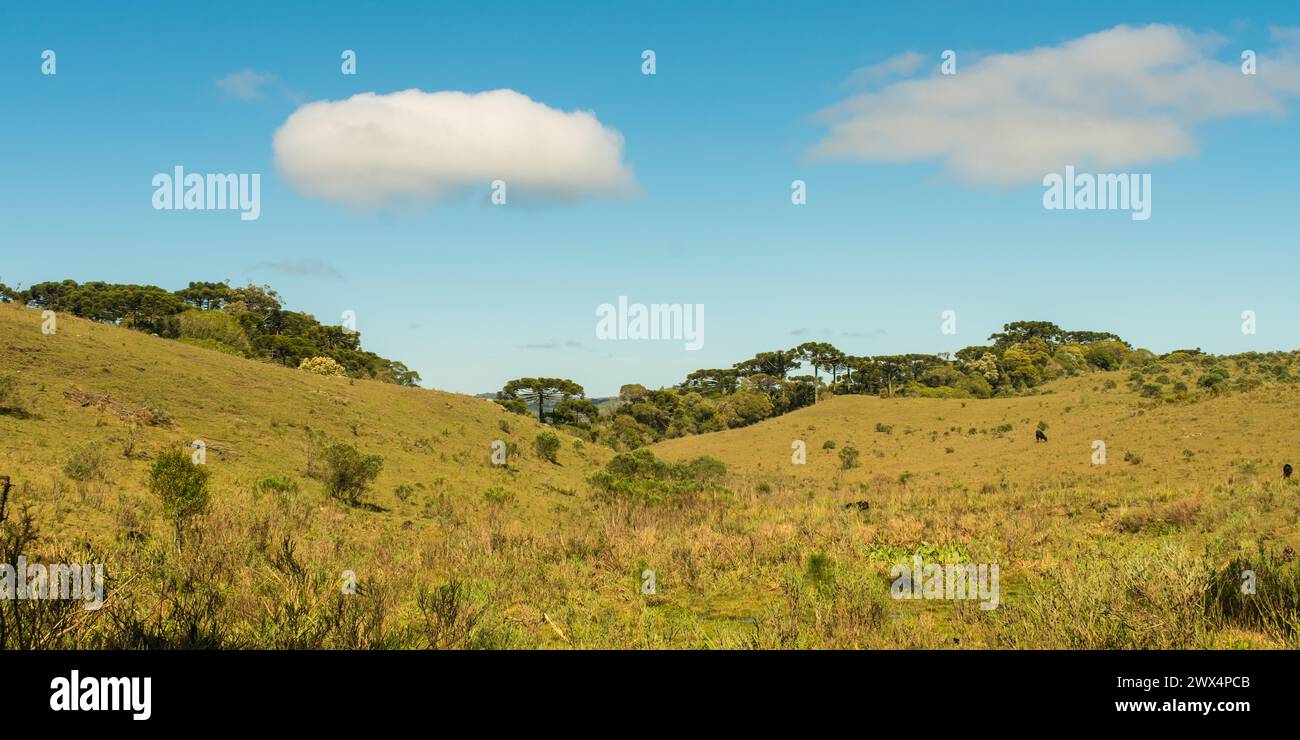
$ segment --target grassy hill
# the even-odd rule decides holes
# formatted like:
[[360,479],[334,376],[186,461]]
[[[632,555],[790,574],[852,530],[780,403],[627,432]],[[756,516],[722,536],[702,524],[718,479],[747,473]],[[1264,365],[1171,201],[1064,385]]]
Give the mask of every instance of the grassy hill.
[[[14,479],[4,537],[11,537],[26,505],[42,537],[22,551],[32,560],[105,563],[109,578],[108,604],[98,612],[27,602],[0,603],[0,617],[25,619],[27,647],[1039,647],[1296,647],[1300,616],[1300,487],[1280,479],[1280,466],[1300,448],[1291,423],[1300,407],[1296,386],[1279,385],[1174,403],[1141,398],[1118,373],[1097,373],[1051,382],[1038,395],[982,400],[842,396],[752,426],[662,442],[650,450],[665,461],[711,456],[727,464],[719,485],[695,486],[653,504],[598,493],[588,479],[615,457],[613,451],[563,435],[557,464],[542,460],[531,447],[542,426],[486,400],[377,382],[320,376],[61,315],[57,335],[42,335],[40,312],[0,303],[0,375],[14,388],[0,415],[0,473]],[[1000,606],[987,612],[972,602],[891,599],[891,566],[918,555],[930,562],[995,563],[1001,567]],[[148,485],[148,471],[161,449],[204,440],[214,503],[180,544]],[[338,501],[307,473],[309,430],[384,458],[383,470],[360,506]],[[490,444],[500,438],[514,447],[507,470],[489,464]],[[1240,595],[1243,569],[1256,572],[1258,595]],[[791,464],[792,440],[806,442],[807,464]],[[1093,465],[1093,440],[1106,442],[1107,464]],[[356,593],[343,593],[348,571],[356,575]],[[857,449],[856,466],[845,467],[841,453]],[[1050,441],[1033,441],[1041,421]]]
[[[654,452],[672,461],[708,454],[729,466],[737,492],[753,505],[755,530],[780,530],[808,544],[842,575],[873,568],[882,580],[888,565],[921,553],[930,561],[1000,563],[1004,600],[995,617],[975,617],[950,602],[923,602],[914,625],[898,637],[906,643],[937,646],[943,643],[1025,647],[1175,647],[1295,645],[1300,580],[1293,554],[1300,548],[1300,486],[1282,479],[1282,464],[1300,459],[1294,421],[1300,413],[1300,392],[1293,386],[1275,386],[1188,403],[1151,401],[1126,388],[1123,374],[1115,371],[1055,381],[1038,396],[975,400],[843,396],[746,428],[665,441]],[[1271,574],[1255,601],[1241,597],[1242,571]],[[792,464],[792,441],[806,442],[806,464]],[[857,465],[846,469],[841,453],[847,446],[858,450]],[[1093,464],[1094,440],[1105,442],[1105,464]],[[896,618],[918,603],[894,601],[889,608]],[[869,511],[844,510],[845,503],[867,500]],[[1036,443],[1034,431],[1042,421],[1049,441]]]
[[[266,584],[284,578],[273,562],[286,537],[317,583],[312,596],[324,604],[343,570],[353,570],[362,582],[405,582],[403,590],[392,594],[393,605],[412,600],[418,585],[443,583],[459,566],[457,548],[490,550],[519,535],[518,521],[534,533],[572,526],[575,490],[612,453],[564,436],[558,465],[539,459],[531,445],[541,426],[532,418],[509,414],[490,401],[385,383],[318,376],[67,316],[59,316],[57,334],[42,335],[40,312],[0,303],[0,375],[10,376],[17,407],[0,416],[0,473],[14,480],[11,520],[22,503],[32,505],[46,551],[62,551],[82,542],[116,568],[121,588],[138,587],[150,556],[174,548],[157,501],[148,493],[148,471],[156,452],[171,444],[206,443],[214,510],[205,518],[203,544],[193,546],[196,567],[206,551],[221,600],[260,617],[258,601],[283,592]],[[365,507],[349,507],[329,499],[320,483],[305,476],[308,428],[385,459]],[[507,469],[490,465],[491,444],[499,438],[512,446]],[[144,610],[156,595],[125,592],[119,600]],[[81,481],[68,473],[88,467],[93,471]],[[280,486],[261,483],[270,477],[289,483]],[[398,497],[398,486],[409,486],[410,494]]]

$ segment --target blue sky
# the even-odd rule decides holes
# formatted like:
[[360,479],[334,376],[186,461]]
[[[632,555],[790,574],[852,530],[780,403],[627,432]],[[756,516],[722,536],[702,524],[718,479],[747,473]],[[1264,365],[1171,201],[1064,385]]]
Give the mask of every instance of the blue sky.
[[[957,84],[974,84],[983,59],[1061,45],[1124,24],[1138,28],[1157,23],[1216,38],[1204,60],[1235,66],[1243,48],[1270,54],[1300,21],[1292,2],[1212,7],[1181,3],[916,3],[513,3],[127,3],[9,5],[0,12],[0,279],[11,285],[64,278],[157,284],[174,290],[192,279],[269,282],[296,308],[336,323],[344,310],[356,311],[364,347],[408,363],[430,387],[470,393],[496,390],[509,378],[531,375],[571,377],[594,395],[613,394],[620,384],[671,385],[696,368],[726,366],[759,352],[821,338],[852,354],[943,351],[981,342],[1007,320],[1046,319],[1073,329],[1109,330],[1156,351],[1196,345],[1218,353],[1300,347],[1297,235],[1300,231],[1298,96],[1274,63],[1240,84],[1272,84],[1271,111],[1220,103],[1238,81],[1195,87],[1169,106],[1193,144],[1180,154],[1144,158],[1139,150],[1105,171],[1152,173],[1153,216],[1135,223],[1124,212],[1046,212],[1038,181],[993,182],[949,156],[819,158],[811,152],[831,130],[823,111],[857,95],[890,92],[897,79],[853,72],[911,52],[926,60],[904,78],[934,78],[943,49],[957,51]],[[308,193],[278,167],[272,137],[302,104],[413,89],[429,92],[511,89],[555,110],[588,110],[623,137],[622,164],[635,180],[635,195],[519,198],[500,208],[486,203],[486,190],[360,208]],[[179,164],[192,172],[261,173],[261,217],[248,222],[229,212],[153,210],[151,178]],[[622,295],[635,302],[704,304],[705,347],[690,353],[678,342],[597,341],[594,310]],[[268,77],[252,98],[236,96],[216,83],[245,69]],[[1117,121],[1145,115],[1126,99],[1105,109]],[[940,313],[951,308],[959,316],[956,336],[940,334]],[[343,49],[357,51],[357,75],[340,74]],[[793,179],[807,181],[807,205],[790,204]],[[1258,334],[1241,333],[1241,311],[1257,311]],[[57,52],[57,75],[39,73],[44,49]],[[643,49],[656,51],[656,75],[641,75]],[[975,122],[974,150],[990,139]],[[1123,141],[1096,144],[1103,158]],[[1202,101],[1214,114],[1187,114]]]

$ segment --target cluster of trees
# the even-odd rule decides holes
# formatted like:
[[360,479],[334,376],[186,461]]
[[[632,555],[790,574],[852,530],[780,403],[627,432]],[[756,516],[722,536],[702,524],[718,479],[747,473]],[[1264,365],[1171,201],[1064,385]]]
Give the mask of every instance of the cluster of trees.
[[122,326],[234,354],[297,367],[308,358],[327,357],[341,365],[350,377],[373,378],[413,387],[420,376],[401,363],[361,349],[359,333],[341,326],[323,325],[309,314],[287,310],[280,295],[268,286],[233,287],[227,282],[191,282],[186,288],[172,292],[156,286],[63,280],[36,284],[22,291],[0,285],[0,300],[19,301],[33,308],[40,308]]
[[747,425],[815,403],[818,398],[828,394],[981,398],[1018,394],[1055,378],[1096,370],[1112,370],[1143,363],[1155,356],[1145,350],[1135,350],[1114,333],[1089,331],[1068,331],[1047,321],[1011,322],[988,338],[989,344],[967,347],[955,353],[852,356],[825,342],[807,342],[790,349],[761,352],[728,368],[699,369],[675,387],[653,390],[637,384],[623,385],[612,413],[601,415],[583,395],[581,387],[569,380],[525,378],[510,382],[498,396],[498,402],[518,412],[536,411],[540,421],[566,425],[590,439],[630,450],[662,439]]

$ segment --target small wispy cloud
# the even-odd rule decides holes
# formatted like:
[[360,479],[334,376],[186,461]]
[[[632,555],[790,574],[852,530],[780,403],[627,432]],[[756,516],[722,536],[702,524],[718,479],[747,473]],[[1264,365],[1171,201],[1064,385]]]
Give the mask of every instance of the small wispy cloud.
[[846,82],[847,86],[856,87],[872,83],[877,83],[886,79],[914,74],[925,62],[926,57],[918,52],[910,51],[888,58],[878,63],[862,67],[853,71]]
[[341,278],[341,273],[328,263],[321,259],[314,257],[295,257],[257,263],[252,269],[257,270],[265,270],[284,275],[318,277]]
[[571,340],[563,342],[555,341],[517,345],[515,349],[528,350],[534,350],[555,351],[567,349],[583,349],[584,345],[580,342]]
[[262,98],[264,94],[263,89],[277,80],[273,75],[261,73],[248,68],[229,74],[215,81],[216,86],[230,97],[245,100],[252,100]]
[[860,331],[838,332],[832,329],[825,328],[817,331],[807,328],[798,328],[790,331],[788,335],[798,337],[803,337],[811,335],[824,336],[836,336],[858,338],[882,336],[888,333],[882,329],[878,329],[866,331]]

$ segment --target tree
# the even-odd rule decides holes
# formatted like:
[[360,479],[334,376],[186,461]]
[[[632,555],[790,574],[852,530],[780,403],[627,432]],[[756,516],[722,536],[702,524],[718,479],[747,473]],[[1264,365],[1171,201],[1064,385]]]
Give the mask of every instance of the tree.
[[377,478],[383,467],[384,461],[382,456],[364,454],[351,445],[339,442],[325,449],[322,454],[322,479],[330,495],[349,504],[357,504],[372,482]]
[[207,512],[210,504],[210,495],[208,489],[209,470],[204,466],[195,463],[183,448],[173,447],[161,453],[152,466],[150,472],[150,492],[160,499],[165,514],[173,522],[178,543],[183,541],[183,533],[193,518]]
[[964,367],[967,372],[982,378],[990,385],[995,384],[999,381],[1001,374],[999,369],[998,358],[991,352],[985,352],[982,356],[965,362]]
[[176,297],[187,304],[203,311],[214,311],[223,309],[225,305],[234,299],[235,293],[227,282],[190,282],[186,288],[174,292]]
[[762,374],[784,378],[790,370],[798,366],[799,360],[793,351],[778,350],[773,352],[760,352],[753,358],[737,363],[733,367],[743,376]]
[[1016,343],[1027,341],[1034,338],[1042,339],[1050,346],[1058,345],[1064,341],[1065,332],[1054,323],[1045,321],[1020,321],[1004,324],[1002,333],[993,333],[989,338],[998,349],[1004,349]]
[[339,377],[346,376],[346,369],[332,358],[323,357],[313,357],[302,360],[298,368],[313,374],[325,376]]
[[527,406],[536,404],[539,423],[545,423],[546,419],[545,407],[549,404],[553,406],[567,400],[582,398],[586,395],[582,386],[571,380],[556,378],[537,378],[527,377],[509,381],[497,395],[497,402],[521,401]]
[[728,427],[736,427],[754,423],[771,416],[774,408],[771,399],[764,393],[752,390],[741,390],[727,396],[718,403],[718,413],[720,417]]
[[735,369],[701,369],[688,374],[687,379],[681,386],[684,390],[695,390],[706,396],[726,395],[734,392],[738,385],[740,372]]
[[1085,345],[1083,349],[1084,356],[1088,364],[1101,370],[1116,370],[1121,368],[1129,353],[1128,349],[1122,342],[1112,341],[1104,341]]
[[647,388],[640,384],[626,384],[620,387],[619,395],[619,399],[625,403],[631,403],[639,400],[649,392]]
[[406,387],[417,387],[421,378],[418,372],[409,369],[403,362],[395,361],[388,361],[387,370],[387,375],[392,381],[398,385]]
[[792,354],[802,362],[812,367],[814,377],[819,377],[818,370],[830,368],[829,363],[838,356],[841,360],[845,356],[831,344],[823,342],[806,342],[791,350]]
[[1030,354],[1022,349],[1011,347],[1003,354],[1002,363],[1008,380],[1014,385],[1018,387],[1024,386],[1031,387],[1038,384],[1041,376]]
[[570,398],[557,403],[552,412],[552,419],[557,423],[586,427],[591,426],[599,417],[599,407],[593,402],[584,398]]
[[1069,331],[1063,333],[1062,340],[1064,343],[1077,344],[1086,344],[1104,341],[1117,341],[1122,343],[1126,346],[1131,346],[1115,334],[1108,332],[1082,331]]
[[828,345],[829,349],[823,356],[824,366],[832,372],[832,389],[838,382],[838,377],[840,370],[845,369],[848,358],[844,353]]

